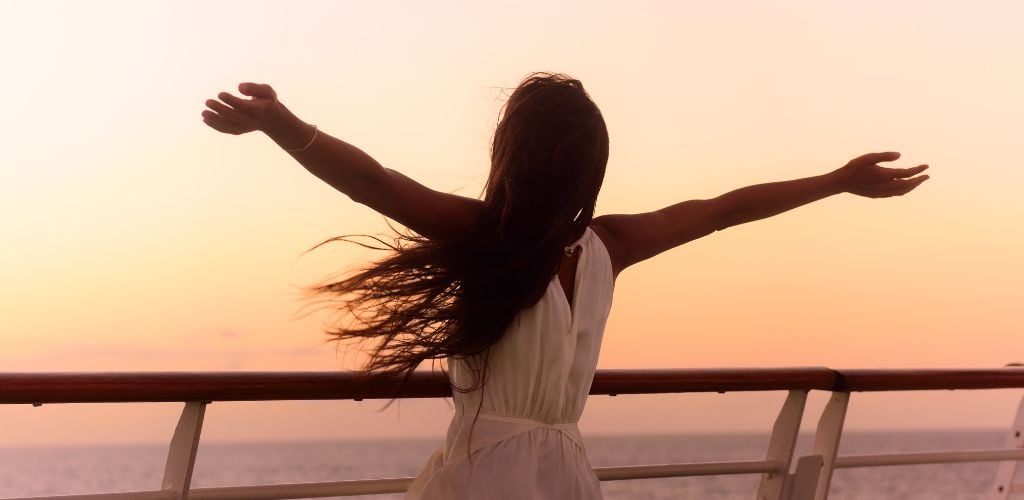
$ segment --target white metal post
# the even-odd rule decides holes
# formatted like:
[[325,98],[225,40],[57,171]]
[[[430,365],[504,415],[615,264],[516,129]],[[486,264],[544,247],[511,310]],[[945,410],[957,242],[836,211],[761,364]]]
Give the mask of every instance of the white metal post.
[[815,497],[818,480],[821,471],[823,467],[823,458],[819,455],[807,455],[799,458],[797,462],[795,473],[787,477],[785,490],[786,500],[813,500]]
[[835,461],[842,433],[850,396],[849,392],[833,392],[819,419],[812,448],[811,455],[819,455],[822,460],[822,466],[819,472],[814,498],[816,500],[827,500]]
[[[1014,483],[1017,473],[1019,461],[1009,461],[1000,463],[991,492],[990,498],[993,500],[1005,500],[1009,498],[1014,489]],[[1020,403],[1008,436],[1006,449],[1024,449],[1024,406],[1024,397]]]
[[183,409],[170,444],[161,489],[172,492],[176,500],[187,500],[206,407],[207,402],[187,402]]
[[759,500],[783,500],[784,489],[804,411],[807,397],[807,391],[801,390],[790,390],[788,395],[775,421],[769,443],[766,459],[780,461],[785,465],[780,473],[770,473],[762,474],[756,497]]

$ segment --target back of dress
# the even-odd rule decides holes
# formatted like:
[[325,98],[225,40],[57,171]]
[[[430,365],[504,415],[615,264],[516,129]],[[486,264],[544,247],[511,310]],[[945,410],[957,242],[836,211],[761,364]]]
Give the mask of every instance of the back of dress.
[[[613,291],[612,265],[604,244],[589,227],[575,245],[582,250],[577,262],[572,305],[568,301],[556,275],[536,305],[519,312],[501,339],[490,350],[487,381],[483,387],[468,393],[452,392],[456,410],[443,447],[436,452],[408,490],[407,499],[511,498],[590,499],[601,498],[600,487],[587,458],[577,426],[593,380]],[[474,376],[464,360],[449,359],[449,374],[455,386],[471,386]]]

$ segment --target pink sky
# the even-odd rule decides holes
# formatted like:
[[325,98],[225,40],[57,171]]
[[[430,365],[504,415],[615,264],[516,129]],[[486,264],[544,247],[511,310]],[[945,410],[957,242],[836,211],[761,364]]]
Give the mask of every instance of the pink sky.
[[[600,362],[602,368],[824,365],[838,368],[995,367],[1023,359],[1019,322],[1024,244],[1020,119],[1024,112],[1024,39],[1018,34],[1024,3],[909,2],[670,2],[596,7],[589,2],[504,5],[444,2],[393,4],[202,2],[14,2],[0,19],[6,110],[0,117],[1,212],[0,371],[131,370],[328,370],[356,367],[355,357],[343,362],[319,332],[320,317],[297,320],[298,286],[371,257],[342,246],[299,257],[303,250],[334,234],[386,232],[383,219],[321,184],[263,137],[217,135],[199,120],[204,100],[243,81],[269,82],[297,114],[432,187],[475,197],[486,175],[488,145],[502,92],[532,70],[557,70],[580,77],[607,117],[613,148],[598,213],[643,211],[749,184],[824,173],[865,152],[895,150],[904,154],[895,167],[930,163],[932,180],[907,198],[872,201],[843,195],[779,217],[710,236],[627,271],[620,277]],[[209,439],[266,439],[441,436],[449,414],[444,401],[417,401],[377,414],[378,402],[214,404],[205,434]],[[783,394],[677,395],[591,399],[582,424],[584,433],[767,430]],[[2,443],[160,441],[170,436],[178,405],[66,406],[0,407],[0,427],[20,430]],[[853,396],[848,428],[1008,427],[1021,390]]]

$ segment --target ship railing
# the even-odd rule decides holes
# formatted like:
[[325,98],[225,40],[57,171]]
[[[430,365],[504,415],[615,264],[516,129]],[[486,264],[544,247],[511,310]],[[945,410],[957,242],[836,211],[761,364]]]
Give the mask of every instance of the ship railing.
[[[594,467],[594,472],[601,481],[740,474],[760,474],[756,500],[826,500],[834,469],[918,464],[1000,462],[989,498],[1002,500],[1024,490],[1023,484],[1015,484],[1018,464],[1024,457],[1024,399],[1020,403],[1003,449],[837,456],[851,392],[958,390],[1024,388],[1024,368],[920,370],[836,370],[823,367],[787,368],[632,370],[598,370],[590,394],[604,396],[710,392],[789,391],[774,422],[764,460],[681,463]],[[404,381],[395,378],[364,385],[356,374],[344,372],[214,372],[144,373],[0,373],[0,404],[24,404],[185,402],[171,440],[160,490],[69,495],[29,498],[72,500],[284,499],[403,493],[413,478],[380,478],[292,484],[273,484],[192,488],[191,481],[205,410],[214,401],[348,400],[451,397],[451,388],[442,374],[417,372]],[[809,454],[793,456],[810,390],[831,393],[818,419]]]

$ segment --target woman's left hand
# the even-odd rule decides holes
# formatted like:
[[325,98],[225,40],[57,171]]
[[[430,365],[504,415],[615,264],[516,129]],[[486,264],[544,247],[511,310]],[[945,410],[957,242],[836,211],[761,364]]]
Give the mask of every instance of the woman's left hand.
[[254,83],[241,83],[238,91],[252,99],[244,99],[226,92],[221,92],[217,98],[221,100],[208,99],[205,104],[209,109],[203,110],[202,114],[204,123],[221,132],[237,135],[259,130],[266,131],[278,125],[282,116],[282,106],[278,100],[276,93],[270,85]]

